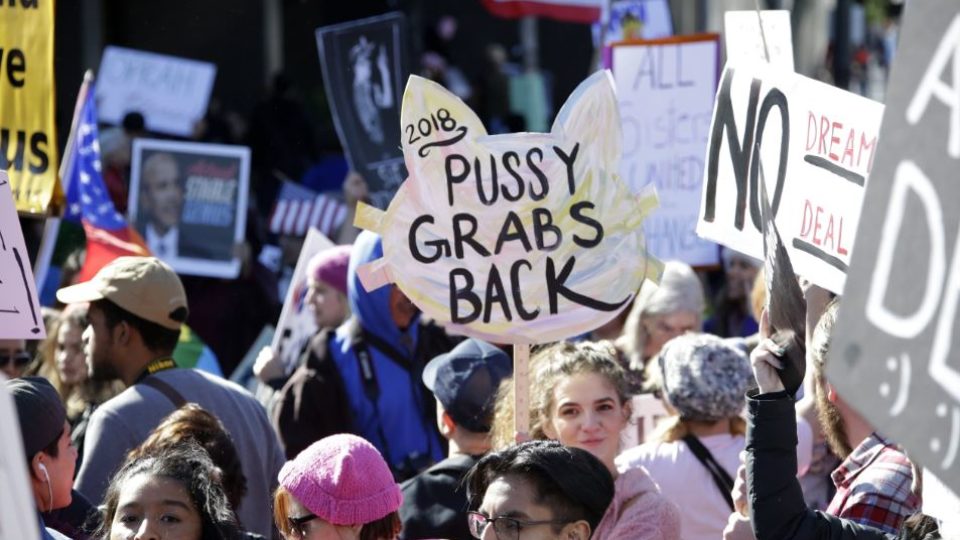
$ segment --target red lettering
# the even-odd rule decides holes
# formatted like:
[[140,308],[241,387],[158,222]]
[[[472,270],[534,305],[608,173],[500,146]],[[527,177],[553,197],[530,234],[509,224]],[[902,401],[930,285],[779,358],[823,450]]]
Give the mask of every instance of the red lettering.
[[843,124],[839,122],[833,121],[831,127],[831,134],[829,151],[828,156],[831,160],[835,161],[839,161],[839,156],[834,153],[833,149],[833,145],[840,142],[840,138],[836,134],[837,129],[843,130]]
[[869,151],[869,158],[866,165],[866,170],[869,174],[872,166],[877,139],[877,137],[873,137],[869,142],[866,139],[866,134],[861,133],[857,162],[859,168],[861,159],[864,155],[864,151]]
[[806,143],[805,151],[808,152],[813,149],[816,144],[817,138],[817,123],[816,118],[812,112],[808,111],[808,121]]
[[843,155],[840,163],[845,163],[849,155],[849,167],[854,167],[854,152],[855,134],[855,130],[851,129],[847,138],[847,143],[845,146]]
[[812,239],[814,244],[818,246],[822,245],[822,242],[820,238],[818,238],[818,234],[821,228],[820,218],[823,211],[822,207],[818,206],[816,209],[814,221],[814,227]]
[[809,234],[812,227],[813,213],[812,206],[809,200],[805,200],[804,205],[802,223],[800,236],[805,238]]
[[842,241],[843,223],[843,219],[841,216],[839,222],[838,234],[837,253],[844,255],[848,255],[848,249],[842,246]]
[[820,133],[818,151],[819,154],[825,154],[827,147],[826,141],[826,137],[828,133],[830,124],[828,119],[824,116],[822,116],[820,122]]
[[830,213],[825,234],[823,241],[825,247],[828,246],[831,250],[835,247],[834,240],[834,216]]

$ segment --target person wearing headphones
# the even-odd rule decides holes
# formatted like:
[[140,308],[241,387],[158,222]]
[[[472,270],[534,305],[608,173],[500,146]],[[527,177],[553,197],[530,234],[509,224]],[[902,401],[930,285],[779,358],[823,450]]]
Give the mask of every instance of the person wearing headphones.
[[41,540],[59,540],[68,538],[53,529],[46,528],[40,513],[67,507],[72,501],[72,488],[77,456],[77,452],[71,441],[69,425],[66,418],[66,410],[57,392],[50,382],[40,377],[25,377],[6,381],[6,387],[14,399],[28,467],[28,472],[40,523]]

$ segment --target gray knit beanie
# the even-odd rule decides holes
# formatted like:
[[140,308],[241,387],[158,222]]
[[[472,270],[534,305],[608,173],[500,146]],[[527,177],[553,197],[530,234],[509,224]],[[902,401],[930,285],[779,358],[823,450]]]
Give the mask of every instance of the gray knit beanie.
[[665,397],[683,419],[703,421],[714,421],[739,415],[745,406],[745,394],[754,381],[748,357],[744,351],[719,337],[707,334],[686,334],[673,339],[665,344],[658,357],[662,388]]

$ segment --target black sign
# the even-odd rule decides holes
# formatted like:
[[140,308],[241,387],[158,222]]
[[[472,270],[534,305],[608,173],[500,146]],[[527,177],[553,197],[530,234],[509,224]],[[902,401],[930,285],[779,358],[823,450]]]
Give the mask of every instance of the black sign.
[[957,330],[957,312],[960,302],[960,136],[960,5],[953,0],[927,0],[908,3],[891,79],[876,160],[868,182],[838,325],[834,330],[827,376],[845,400],[851,403],[880,431],[905,447],[909,454],[960,493],[960,334]]
[[352,169],[361,173],[369,186],[371,203],[380,208],[386,208],[401,183],[407,176],[401,149],[400,107],[403,94],[403,85],[409,74],[409,54],[407,44],[405,19],[399,12],[320,28],[316,33],[326,92],[340,140]]

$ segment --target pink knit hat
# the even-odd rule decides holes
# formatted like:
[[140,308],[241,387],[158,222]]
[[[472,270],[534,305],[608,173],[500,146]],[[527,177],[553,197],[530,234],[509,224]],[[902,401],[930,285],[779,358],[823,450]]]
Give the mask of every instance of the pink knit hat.
[[306,273],[308,277],[324,282],[347,295],[347,277],[350,254],[352,246],[344,245],[324,250],[314,255],[308,262]]
[[324,520],[335,525],[350,525],[365,524],[380,519],[397,510],[402,502],[402,494],[387,465],[375,447],[362,438],[349,434],[337,434],[317,441],[284,465],[278,476],[279,484],[315,515]]

